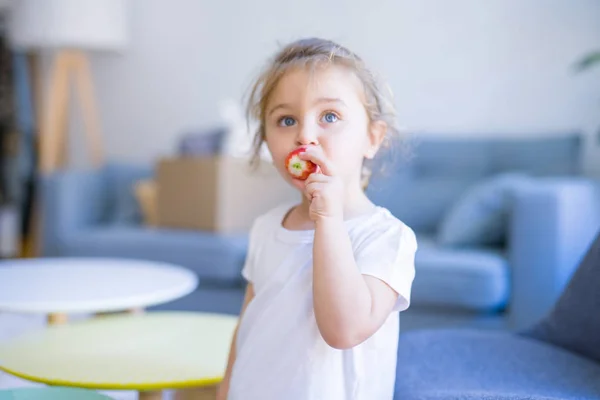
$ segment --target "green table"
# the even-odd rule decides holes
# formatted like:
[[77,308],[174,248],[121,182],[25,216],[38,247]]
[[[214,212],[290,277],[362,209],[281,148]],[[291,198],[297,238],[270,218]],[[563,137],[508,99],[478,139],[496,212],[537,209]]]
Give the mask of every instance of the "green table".
[[0,400],[110,400],[110,397],[88,390],[69,388],[19,388],[21,389],[4,390],[0,390]]
[[[237,322],[237,317],[214,314],[175,312],[156,312],[138,315],[120,315],[97,318],[71,324],[48,327],[0,345],[0,369],[18,377],[55,386],[62,386],[108,390],[140,390],[140,399],[161,399],[163,389],[210,388],[208,397],[214,396],[214,388],[220,381],[225,370],[230,345]],[[195,393],[196,398],[201,398],[201,393]]]

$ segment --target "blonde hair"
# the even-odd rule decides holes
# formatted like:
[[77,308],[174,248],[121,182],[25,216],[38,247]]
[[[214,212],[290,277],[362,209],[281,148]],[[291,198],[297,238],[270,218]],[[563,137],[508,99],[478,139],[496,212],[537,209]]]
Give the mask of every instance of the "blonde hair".
[[[351,69],[361,81],[364,88],[366,101],[365,106],[370,121],[384,121],[387,125],[387,131],[382,147],[389,147],[393,140],[400,137],[400,130],[397,123],[396,110],[393,101],[393,95],[389,87],[383,84],[365,64],[361,58],[346,48],[332,41],[318,38],[308,38],[292,42],[276,53],[265,69],[259,76],[251,89],[247,105],[247,113],[248,121],[255,120],[259,122],[258,128],[254,133],[252,163],[255,164],[259,161],[261,148],[266,139],[265,122],[266,108],[271,94],[282,76],[290,69],[300,67],[313,69],[318,66],[325,65],[339,65]],[[370,168],[363,164],[362,184],[366,188],[371,172]]]

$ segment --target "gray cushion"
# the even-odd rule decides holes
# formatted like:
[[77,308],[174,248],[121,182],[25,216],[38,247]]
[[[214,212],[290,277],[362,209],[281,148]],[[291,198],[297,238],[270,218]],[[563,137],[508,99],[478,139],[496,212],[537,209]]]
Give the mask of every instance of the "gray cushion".
[[430,237],[423,235],[417,235],[419,247],[415,260],[416,274],[411,297],[413,305],[441,305],[445,307],[458,307],[481,311],[491,311],[500,309],[506,304],[509,296],[509,270],[506,258],[500,251],[489,248],[470,248],[456,249],[439,247]]
[[83,256],[126,257],[167,262],[188,268],[196,272],[201,279],[207,279],[223,281],[241,281],[241,271],[246,253],[247,239],[246,235],[219,235],[209,232],[186,230],[164,229],[151,229],[139,227],[114,226],[83,230],[69,235],[60,252],[66,256]]
[[444,400],[464,399],[600,399],[600,365],[592,361],[551,345],[529,338],[493,331],[440,330],[436,331],[413,331],[400,335],[395,400],[437,399]]
[[410,170],[408,170],[406,175],[401,174],[397,175],[374,175],[368,188],[368,195],[375,203],[387,208],[396,216],[416,231],[431,233],[435,232],[439,223],[449,208],[457,198],[478,180],[470,176],[457,176],[450,178],[442,176],[431,176],[419,179],[417,175],[408,177]]
[[[375,203],[388,208],[391,212],[417,231],[431,233],[435,232],[441,220],[447,211],[468,188],[486,178],[500,173],[520,171],[536,176],[573,175],[581,172],[581,152],[583,140],[580,134],[567,132],[559,137],[532,138],[531,134],[523,135],[518,139],[491,138],[472,132],[462,139],[444,137],[443,135],[417,135],[410,141],[412,157],[404,157],[396,151],[382,152],[378,157],[368,193]],[[382,163],[384,168],[382,173],[378,173]]]
[[509,217],[513,206],[515,193],[521,187],[532,183],[524,173],[503,173],[483,181],[468,189],[450,209],[443,219],[438,231],[437,239],[440,245],[457,247],[468,246],[499,246],[505,244],[509,223]]
[[532,329],[524,334],[570,350],[600,362],[600,233],[599,233],[550,314]]

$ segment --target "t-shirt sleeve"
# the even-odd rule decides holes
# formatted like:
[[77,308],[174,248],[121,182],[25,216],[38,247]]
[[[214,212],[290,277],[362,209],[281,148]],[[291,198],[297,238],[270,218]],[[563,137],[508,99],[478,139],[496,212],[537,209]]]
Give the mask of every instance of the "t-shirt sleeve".
[[415,274],[414,260],[417,249],[417,243],[414,231],[399,221],[383,228],[379,228],[377,233],[369,236],[359,247],[356,252],[355,257],[360,272],[364,275],[372,276],[381,280],[398,293],[398,299],[393,311],[402,311],[408,308],[410,304],[411,289]]

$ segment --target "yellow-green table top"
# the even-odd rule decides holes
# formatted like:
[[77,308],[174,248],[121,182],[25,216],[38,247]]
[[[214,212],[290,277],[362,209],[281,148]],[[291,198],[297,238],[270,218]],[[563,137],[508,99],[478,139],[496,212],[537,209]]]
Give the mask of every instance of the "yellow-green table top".
[[156,312],[139,315],[123,315],[97,318],[75,323],[51,327],[25,335],[9,342],[0,343],[0,369],[26,379],[53,385],[100,389],[151,390],[205,386],[215,384],[220,381],[225,370],[229,349],[237,321],[236,317],[214,314],[175,312]]

